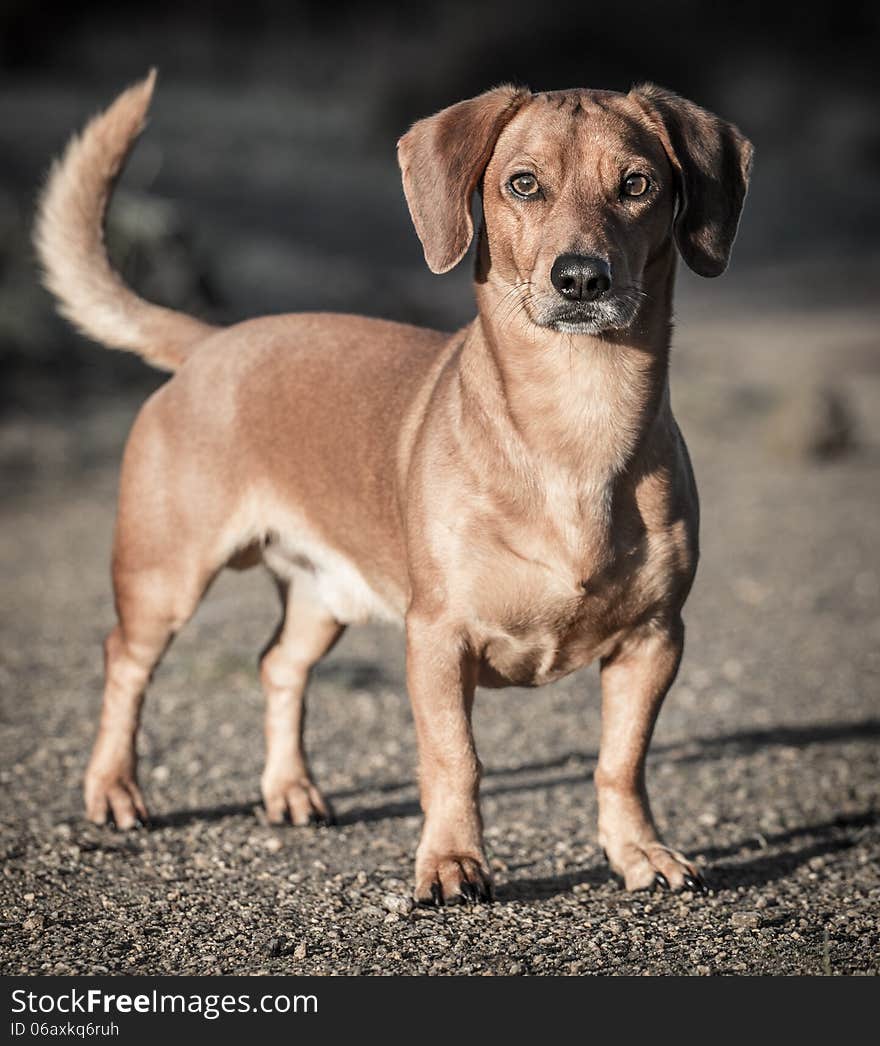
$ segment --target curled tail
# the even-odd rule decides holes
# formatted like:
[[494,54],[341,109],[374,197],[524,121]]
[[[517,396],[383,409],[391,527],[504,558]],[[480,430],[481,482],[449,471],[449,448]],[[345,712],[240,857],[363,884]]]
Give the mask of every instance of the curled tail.
[[60,311],[85,335],[109,347],[133,351],[158,368],[174,370],[185,360],[189,347],[212,332],[214,328],[190,316],[144,301],[125,285],[110,263],[104,243],[104,217],[115,181],[143,126],[155,84],[155,69],[144,80],[124,91],[108,109],[91,120],[80,135],[73,137],[61,159],[52,168],[38,208],[34,241],[43,269],[45,286],[58,298]]

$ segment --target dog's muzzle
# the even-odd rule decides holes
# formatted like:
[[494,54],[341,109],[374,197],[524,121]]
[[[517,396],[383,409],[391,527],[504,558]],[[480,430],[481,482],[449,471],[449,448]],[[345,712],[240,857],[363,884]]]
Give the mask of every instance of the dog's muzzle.
[[615,288],[609,263],[602,258],[575,254],[563,254],[556,258],[550,273],[550,281],[556,293],[546,298],[535,317],[535,323],[562,333],[592,335],[628,327],[634,320],[642,296],[638,293]]

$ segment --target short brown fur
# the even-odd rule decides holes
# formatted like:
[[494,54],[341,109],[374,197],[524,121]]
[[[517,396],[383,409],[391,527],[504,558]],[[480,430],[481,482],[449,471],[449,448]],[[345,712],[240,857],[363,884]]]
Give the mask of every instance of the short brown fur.
[[[142,124],[152,90],[152,78],[126,92],[76,140],[50,179],[39,215],[37,241],[49,285],[84,332],[177,372],[140,411],[124,454],[113,562],[118,623],[106,643],[106,685],[101,725],[85,784],[88,817],[127,829],[148,815],[136,778],[136,734],[145,687],[161,656],[220,569],[264,562],[277,578],[284,618],[262,661],[268,758],[261,785],[270,821],[303,824],[332,815],[314,782],[301,744],[307,674],[348,624],[376,614],[406,622],[408,680],[419,746],[424,827],[416,858],[415,896],[421,901],[479,900],[492,895],[478,800],[480,769],[469,721],[476,686],[541,685],[597,660],[601,665],[603,726],[597,774],[600,841],[628,888],[699,886],[697,868],[659,839],[648,805],[643,768],[653,723],[677,670],[683,643],[682,609],[697,565],[698,506],[688,455],[668,402],[668,357],[676,247],[694,271],[717,276],[727,263],[748,182],[751,148],[736,128],[670,93],[646,84],[626,95],[580,90],[539,94],[503,86],[417,123],[398,143],[405,193],[430,268],[441,273],[459,262],[471,242],[470,194],[481,185],[484,218],[476,251],[477,318],[453,335],[352,316],[308,314],[261,318],[220,330],[143,302],[117,280],[104,255],[100,226],[112,182]],[[552,279],[554,260],[569,254],[603,259],[614,279],[606,295],[571,312]],[[648,177],[645,199],[622,196],[621,182],[632,169]],[[510,180],[525,170],[538,180],[540,197],[518,198]]]

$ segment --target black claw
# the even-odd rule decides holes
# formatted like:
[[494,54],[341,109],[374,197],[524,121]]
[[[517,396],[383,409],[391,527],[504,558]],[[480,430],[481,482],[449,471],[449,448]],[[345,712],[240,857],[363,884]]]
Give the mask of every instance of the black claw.
[[606,850],[603,847],[602,852],[603,857],[607,863],[611,864]]
[[420,907],[442,907],[444,903],[442,888],[438,882],[431,883],[430,892],[428,896],[421,896],[417,897],[416,902]]
[[660,871],[655,874],[654,884],[667,891],[670,887],[668,879]]
[[689,874],[684,875],[684,884],[687,889],[696,894],[704,894],[706,891],[705,883],[700,876],[692,876]]
[[473,904],[477,902],[478,898],[478,892],[476,886],[472,883],[468,881],[463,881],[460,885],[460,896],[464,903]]
[[311,811],[308,816],[307,825],[311,827],[325,828],[336,824],[336,820],[335,815],[331,812],[326,814],[315,811]]
[[462,881],[460,888],[460,897],[462,901],[469,904],[490,903],[494,900],[494,891],[491,883],[481,877],[478,881]]

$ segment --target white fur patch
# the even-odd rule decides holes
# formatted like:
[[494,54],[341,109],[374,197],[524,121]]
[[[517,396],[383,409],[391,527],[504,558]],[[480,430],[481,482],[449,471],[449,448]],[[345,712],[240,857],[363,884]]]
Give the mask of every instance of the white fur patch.
[[272,572],[286,579],[323,605],[342,624],[360,623],[370,620],[381,620],[401,624],[404,614],[404,598],[401,592],[398,606],[380,595],[371,587],[355,564],[347,557],[316,536],[312,527],[298,515],[286,510],[261,511],[256,500],[250,504],[245,527],[236,526],[232,546],[239,549],[255,541],[263,545],[263,560]]

